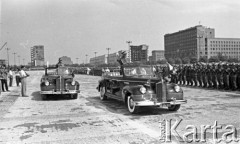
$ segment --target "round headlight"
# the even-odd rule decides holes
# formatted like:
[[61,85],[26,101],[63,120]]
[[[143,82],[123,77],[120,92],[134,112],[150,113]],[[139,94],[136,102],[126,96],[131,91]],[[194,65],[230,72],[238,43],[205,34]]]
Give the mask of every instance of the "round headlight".
[[180,87],[177,85],[175,86],[174,87],[175,92],[180,92]]
[[142,94],[146,93],[146,89],[143,85],[140,89],[140,91]]
[[74,81],[72,81],[71,84],[74,85],[77,83]]
[[45,85],[48,86],[50,84],[49,81],[45,81]]

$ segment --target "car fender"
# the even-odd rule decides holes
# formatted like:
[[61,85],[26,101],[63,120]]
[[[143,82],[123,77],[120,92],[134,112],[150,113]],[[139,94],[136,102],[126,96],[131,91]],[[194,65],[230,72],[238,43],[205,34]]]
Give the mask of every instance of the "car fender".
[[123,87],[122,92],[122,98],[125,104],[127,100],[127,97],[131,95],[133,98],[135,94],[136,95],[142,94],[140,92],[140,87],[141,89],[142,85],[131,86],[127,85],[128,86]]

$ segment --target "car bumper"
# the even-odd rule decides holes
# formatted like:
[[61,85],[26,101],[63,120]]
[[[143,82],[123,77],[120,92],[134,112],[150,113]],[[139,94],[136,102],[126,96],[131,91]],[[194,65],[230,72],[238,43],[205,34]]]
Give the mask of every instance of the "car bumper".
[[65,91],[40,91],[40,94],[73,94],[80,93],[80,90],[69,90]]
[[135,102],[135,105],[138,106],[160,106],[167,105],[165,106],[172,105],[176,105],[183,104],[187,103],[187,100],[174,100],[170,102],[158,102],[152,101],[148,100],[150,101],[145,101]]

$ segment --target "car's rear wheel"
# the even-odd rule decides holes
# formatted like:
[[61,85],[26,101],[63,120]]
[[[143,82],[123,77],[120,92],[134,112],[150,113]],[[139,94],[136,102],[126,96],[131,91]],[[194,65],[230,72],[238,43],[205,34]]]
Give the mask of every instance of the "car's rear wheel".
[[100,89],[100,98],[102,101],[107,99],[106,93],[106,89],[105,86],[101,86]]
[[168,108],[169,111],[175,111],[179,110],[181,105],[179,104],[175,105],[170,105]]
[[43,100],[47,100],[47,95],[43,94],[41,94],[42,101]]
[[139,108],[140,107],[136,106],[131,96],[128,96],[127,103],[127,105],[129,112],[133,114],[138,112]]

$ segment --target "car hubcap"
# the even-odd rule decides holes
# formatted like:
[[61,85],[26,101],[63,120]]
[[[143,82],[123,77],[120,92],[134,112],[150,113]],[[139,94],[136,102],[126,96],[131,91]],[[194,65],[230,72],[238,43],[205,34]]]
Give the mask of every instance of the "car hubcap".
[[100,96],[103,97],[105,93],[105,88],[103,87],[101,87],[101,92]]
[[129,101],[130,107],[131,109],[134,108],[134,103],[131,97]]

